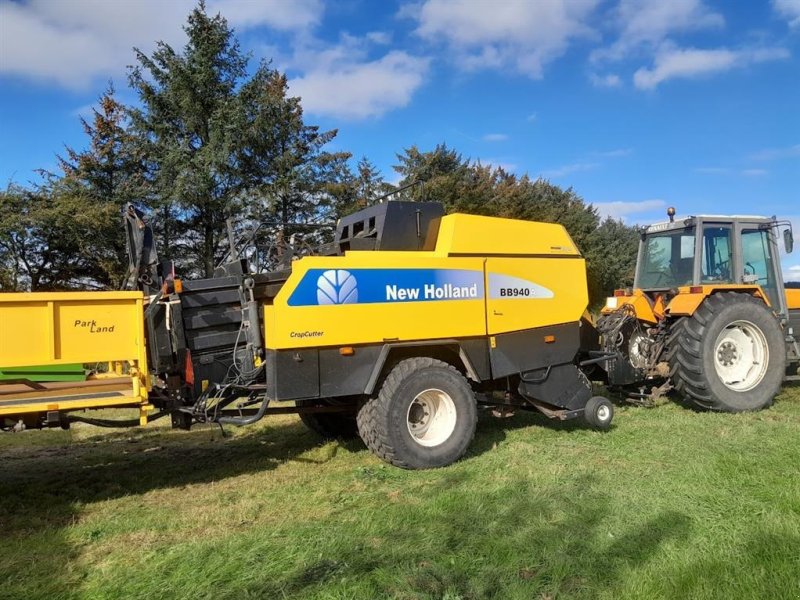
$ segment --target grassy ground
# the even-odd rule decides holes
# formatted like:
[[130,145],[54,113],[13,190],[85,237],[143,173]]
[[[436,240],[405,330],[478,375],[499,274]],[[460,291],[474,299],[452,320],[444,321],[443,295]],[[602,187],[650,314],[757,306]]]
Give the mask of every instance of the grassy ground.
[[800,387],[787,388],[772,409],[757,414],[727,415],[696,413],[671,403],[654,409],[619,407],[613,431],[605,434],[527,414],[504,420],[482,417],[470,455],[456,465],[436,471],[407,472],[382,464],[358,442],[322,442],[293,416],[272,418],[225,439],[207,427],[187,433],[160,428],[115,432],[77,425],[73,430],[0,435],[0,598],[344,598],[541,598],[800,598]]

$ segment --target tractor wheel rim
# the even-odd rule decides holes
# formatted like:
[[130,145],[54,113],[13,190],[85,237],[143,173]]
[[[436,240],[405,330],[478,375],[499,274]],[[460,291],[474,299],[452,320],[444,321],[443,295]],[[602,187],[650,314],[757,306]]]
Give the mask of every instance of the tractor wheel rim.
[[610,408],[604,405],[602,405],[597,408],[596,414],[598,419],[602,422],[607,421],[610,417]]
[[455,404],[450,395],[439,389],[428,389],[415,396],[407,411],[407,424],[408,430],[415,442],[426,447],[437,446],[449,439],[455,429],[457,414]]
[[769,363],[769,349],[766,338],[760,328],[748,321],[740,320],[730,324],[720,332],[714,346],[714,364],[716,372],[723,384],[733,391],[744,392],[751,390],[761,382],[766,374]]

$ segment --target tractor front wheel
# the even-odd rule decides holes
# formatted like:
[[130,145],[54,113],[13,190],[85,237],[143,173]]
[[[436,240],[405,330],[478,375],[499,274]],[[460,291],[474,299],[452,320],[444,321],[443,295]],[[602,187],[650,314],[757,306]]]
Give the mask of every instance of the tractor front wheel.
[[684,398],[705,409],[727,412],[755,411],[769,406],[781,387],[786,367],[786,346],[780,323],[764,302],[748,294],[732,292],[714,294],[706,299],[692,317],[681,319],[673,324],[674,331],[670,339],[669,359],[673,383],[676,389]]

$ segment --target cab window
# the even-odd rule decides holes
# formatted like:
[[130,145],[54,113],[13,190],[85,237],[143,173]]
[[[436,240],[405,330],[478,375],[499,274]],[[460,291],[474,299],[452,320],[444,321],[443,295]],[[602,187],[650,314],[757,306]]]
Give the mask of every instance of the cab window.
[[701,283],[733,283],[732,266],[731,227],[709,225],[704,227],[702,244]]
[[690,285],[692,281],[695,252],[695,228],[685,229],[648,234],[644,241],[643,259],[638,276],[637,286],[645,289],[660,288],[669,288],[685,285]]
[[758,284],[764,289],[773,306],[778,306],[775,302],[777,298],[777,284],[775,280],[775,273],[768,231],[757,229],[743,229],[742,237],[743,283]]

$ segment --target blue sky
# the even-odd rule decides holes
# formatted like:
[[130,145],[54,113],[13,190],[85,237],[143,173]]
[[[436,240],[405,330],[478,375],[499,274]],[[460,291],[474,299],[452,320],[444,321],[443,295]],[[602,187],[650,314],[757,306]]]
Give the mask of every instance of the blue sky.
[[[208,0],[209,11],[225,14],[253,59],[269,58],[290,76],[292,93],[302,96],[308,122],[340,130],[334,146],[372,159],[392,182],[395,153],[414,144],[426,150],[443,141],[471,158],[572,187],[602,212],[635,224],[662,219],[667,205],[676,205],[680,214],[714,213],[775,214],[792,219],[800,238],[800,0],[530,0],[526,1],[436,0],[381,2],[366,0]],[[35,180],[34,168],[55,168],[55,155],[66,144],[79,147],[85,142],[78,118],[86,113],[111,78],[124,101],[134,101],[126,87],[125,66],[133,62],[133,45],[149,52],[159,38],[179,47],[184,40],[181,25],[194,3],[190,0],[37,0],[0,2],[0,182]],[[784,261],[785,270],[800,280],[800,249]]]

